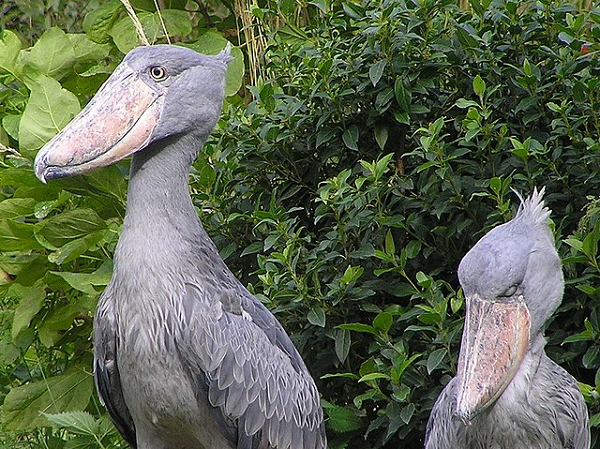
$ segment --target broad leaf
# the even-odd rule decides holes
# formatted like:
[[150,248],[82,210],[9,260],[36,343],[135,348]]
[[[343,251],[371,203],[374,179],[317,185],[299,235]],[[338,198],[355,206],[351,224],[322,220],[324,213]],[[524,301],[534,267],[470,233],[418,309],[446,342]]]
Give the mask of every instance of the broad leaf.
[[71,242],[76,239],[84,238],[97,231],[105,230],[108,224],[94,211],[90,209],[76,209],[53,216],[41,222],[36,225],[36,237],[39,242],[50,249],[55,249]]
[[6,431],[21,431],[49,425],[47,419],[41,413],[59,413],[69,411],[83,410],[88,404],[91,397],[93,386],[92,374],[85,368],[80,366],[74,368],[63,374],[27,384],[19,387],[13,388],[6,397],[2,409],[2,429]]
[[119,0],[108,0],[110,1],[103,2],[87,14],[83,22],[83,29],[92,41],[103,44],[108,42],[110,38],[110,33],[113,26],[119,17],[119,13],[123,10],[123,6]]
[[12,336],[14,340],[22,330],[28,328],[32,320],[42,308],[46,294],[44,288],[40,287],[25,287],[16,283],[9,286],[9,296],[10,296],[19,300],[19,304],[14,315],[12,329]]
[[59,80],[66,75],[71,72],[76,61],[75,52],[70,40],[62,30],[56,27],[52,27],[44,32],[40,38],[27,54],[23,55],[23,61],[25,65],[25,69],[33,68],[36,72],[53,78]]
[[29,157],[35,156],[33,150],[38,150],[69,122],[80,111],[80,105],[76,96],[71,92],[61,87],[60,83],[52,78],[45,76],[39,76],[28,82],[31,92],[30,98],[24,110],[19,129],[19,139],[20,149]]
[[5,72],[15,74],[16,70],[15,64],[18,55],[21,49],[21,42],[17,35],[11,31],[7,30],[2,30],[0,33],[0,72]]

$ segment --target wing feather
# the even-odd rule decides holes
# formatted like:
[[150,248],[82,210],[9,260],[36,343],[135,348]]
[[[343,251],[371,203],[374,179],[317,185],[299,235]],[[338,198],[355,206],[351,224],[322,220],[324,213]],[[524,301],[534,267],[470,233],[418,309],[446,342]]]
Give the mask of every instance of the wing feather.
[[94,322],[94,378],[100,399],[107,409],[111,419],[120,433],[130,446],[135,449],[137,446],[135,425],[125,402],[122,390],[118,368],[117,351],[116,317],[107,290],[98,305]]
[[203,297],[203,290],[189,284],[185,301],[187,333],[183,339],[181,352],[183,361],[191,372],[204,372],[208,387],[208,399],[211,405],[218,408],[227,420],[238,422],[238,447],[246,447],[247,441],[252,441],[251,449],[258,449],[302,447],[306,449],[325,449],[326,442],[319,396],[313,380],[288,336],[270,312],[244,289],[225,291],[212,298]]

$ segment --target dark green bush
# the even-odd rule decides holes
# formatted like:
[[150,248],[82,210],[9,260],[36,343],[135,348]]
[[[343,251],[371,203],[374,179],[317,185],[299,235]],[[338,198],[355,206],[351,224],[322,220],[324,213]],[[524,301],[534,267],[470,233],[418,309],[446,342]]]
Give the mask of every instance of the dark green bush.
[[253,100],[242,113],[236,105],[225,115],[221,136],[208,151],[221,177],[217,183],[200,187],[199,199],[227,197],[227,210],[212,213],[213,234],[225,234],[223,241],[238,243],[227,251],[242,274],[254,270],[248,281],[294,335],[320,380],[330,420],[332,446],[365,447],[421,447],[425,423],[437,394],[454,373],[462,322],[462,297],[455,274],[460,259],[485,231],[509,218],[518,201],[509,188],[525,193],[545,185],[556,228],[557,242],[567,270],[565,302],[548,328],[549,353],[583,383],[595,426],[598,422],[597,376],[599,366],[597,308],[599,292],[597,202],[590,203],[600,190],[597,105],[599,92],[596,50],[600,19],[597,11],[582,12],[560,2],[471,2],[471,11],[460,11],[453,2],[382,2],[316,4],[309,23],[301,27],[290,24],[273,32],[268,54],[270,78],[251,88]]
[[[279,318],[303,354],[322,391],[332,448],[422,448],[425,424],[437,395],[455,372],[464,306],[455,271],[462,256],[488,229],[509,219],[519,200],[509,189],[524,193],[545,186],[567,279],[564,302],[548,327],[548,353],[579,379],[591,412],[595,447],[600,419],[600,315],[600,270],[598,252],[600,233],[599,59],[600,11],[579,9],[559,1],[471,1],[469,10],[461,10],[453,1],[316,1],[298,8],[293,2],[263,2],[253,12],[268,37],[263,79],[226,103],[222,120],[193,169],[191,187],[201,217],[227,262]],[[0,334],[0,388],[6,397],[3,408],[4,430],[23,431],[50,424],[36,413],[80,409],[99,415],[85,369],[89,371],[91,316],[97,295],[110,276],[110,259],[122,219],[125,196],[124,166],[42,187],[31,173],[31,159],[42,142],[32,142],[22,118],[33,112],[36,84],[23,75],[34,59],[18,74],[6,69],[0,51],[2,142],[20,151],[4,155],[0,169],[0,267],[8,276],[0,291],[0,320],[12,327]],[[105,41],[90,47],[97,53],[75,52],[69,72],[46,74],[85,101],[126,50],[111,27],[125,16],[116,2],[108,2],[83,21],[89,38]],[[48,378],[78,385],[72,408],[42,395],[26,417],[18,393],[30,393]],[[182,41],[205,42],[197,20],[174,28]],[[38,437],[63,448],[66,434],[45,429]],[[83,414],[77,418],[102,435],[103,422]],[[55,427],[71,430],[57,414],[49,416]],[[89,26],[101,18],[105,28]],[[115,444],[115,435],[103,435],[105,440]]]

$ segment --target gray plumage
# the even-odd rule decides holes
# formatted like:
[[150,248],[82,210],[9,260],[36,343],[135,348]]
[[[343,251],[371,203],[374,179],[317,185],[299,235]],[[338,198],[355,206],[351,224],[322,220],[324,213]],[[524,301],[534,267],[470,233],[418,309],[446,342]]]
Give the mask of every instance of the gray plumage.
[[[230,272],[200,223],[187,188],[190,165],[217,121],[222,105],[228,51],[212,58],[178,46],[152,46],[133,50],[77,119],[43,149],[36,159],[36,172],[42,180],[81,173],[135,152],[131,165],[126,216],[114,257],[114,274],[98,305],[94,326],[94,372],[98,391],[120,433],[134,447],[142,449],[280,449],[291,448],[322,449],[327,446],[318,392],[311,376],[290,339],[275,318]],[[117,88],[126,89],[135,83],[130,97],[149,106],[140,107],[139,118],[118,130],[105,151],[88,148],[85,154],[66,155],[78,140],[101,129],[102,119],[109,120],[102,102],[127,102],[128,93],[120,100]],[[111,105],[110,116],[122,114],[124,122],[129,106]],[[125,151],[111,149],[129,140],[138,143]],[[119,156],[106,157],[111,151]]]
[[[467,314],[457,377],[453,378],[444,389],[434,405],[427,427],[425,449],[588,449],[590,442],[587,409],[575,379],[545,355],[544,325],[561,302],[564,286],[561,265],[547,221],[550,211],[543,206],[543,191],[536,191],[524,202],[513,220],[490,231],[464,257],[459,267],[459,277],[467,302]],[[469,315],[469,302],[498,303],[511,319],[495,327],[501,332],[494,334],[493,327],[475,330],[470,326],[477,318]],[[515,324],[516,317],[524,317],[523,322],[529,325],[527,334]],[[520,335],[527,341],[521,358],[518,354]],[[468,357],[479,357],[482,363],[468,367]],[[514,365],[514,370],[507,369],[506,374],[496,375],[497,370],[504,374],[504,362]],[[474,379],[490,385],[469,385],[466,379]],[[478,323],[486,325],[500,318],[496,316],[489,320],[481,319]],[[486,345],[495,345],[488,359],[485,355]],[[468,332],[479,333],[479,337],[466,337]],[[499,384],[496,392],[491,390],[497,379]],[[504,341],[505,336],[515,337],[514,341]],[[490,369],[484,365],[486,360],[491,364]],[[477,370],[487,373],[480,376]],[[475,395],[480,402],[475,405]],[[510,353],[512,357],[502,358]]]

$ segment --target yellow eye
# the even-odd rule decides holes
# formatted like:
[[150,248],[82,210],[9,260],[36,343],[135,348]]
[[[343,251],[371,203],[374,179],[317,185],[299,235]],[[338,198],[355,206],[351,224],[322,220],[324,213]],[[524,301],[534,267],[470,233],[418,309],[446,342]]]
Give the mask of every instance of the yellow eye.
[[163,67],[159,66],[154,66],[150,68],[150,74],[152,78],[158,81],[163,80],[167,77],[167,75],[166,71]]

